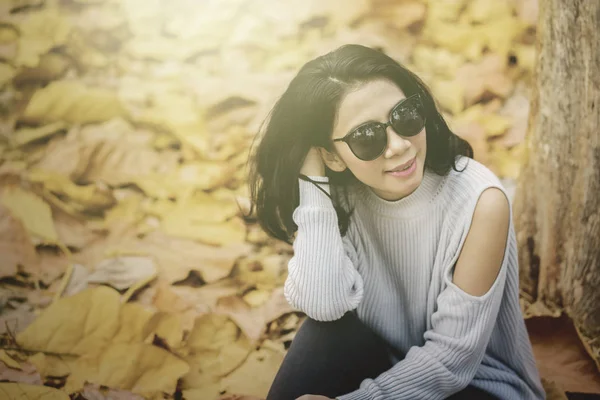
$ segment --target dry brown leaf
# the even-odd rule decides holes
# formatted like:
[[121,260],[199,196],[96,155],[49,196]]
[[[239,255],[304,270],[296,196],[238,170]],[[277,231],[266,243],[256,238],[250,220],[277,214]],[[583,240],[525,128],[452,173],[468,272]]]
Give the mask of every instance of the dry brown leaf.
[[21,370],[23,369],[20,363],[8,355],[5,350],[1,349],[0,350],[0,361],[4,363],[7,367],[14,369]]
[[[163,392],[172,394],[176,388],[177,380],[189,371],[188,364],[167,351],[152,345],[140,343],[135,344],[117,343],[110,345],[102,350],[86,354],[78,359],[73,373],[68,378],[64,390],[69,393],[81,390],[87,382],[119,389],[126,390],[148,397],[152,397]],[[127,362],[123,362],[123,355],[127,355]]]
[[283,294],[283,288],[278,288],[271,293],[268,300],[259,307],[252,308],[238,296],[221,297],[217,302],[216,312],[220,314],[224,314],[230,317],[240,328],[251,341],[256,342],[265,331],[268,323],[286,313],[295,311],[287,302]]
[[[276,374],[280,367],[284,357],[283,353],[264,347],[251,353],[243,364],[232,373],[221,380],[221,388],[229,394],[244,394],[261,398],[265,398],[272,384]],[[260,371],[259,375],[255,371]]]
[[83,185],[75,185],[67,176],[51,171],[46,171],[36,168],[32,168],[26,175],[28,179],[32,182],[43,184],[46,189],[56,195],[68,198],[69,202],[78,213],[89,212],[97,212],[113,206],[116,202],[112,192],[107,188],[95,184]]
[[161,310],[168,311],[171,305],[165,304],[165,300],[169,299],[175,296],[177,302],[192,306],[199,313],[205,313],[214,312],[216,308],[217,302],[220,298],[236,294],[240,291],[239,285],[230,279],[223,279],[213,283],[203,285],[199,288],[186,286],[179,286],[165,285],[161,290],[168,293],[163,299],[162,295],[154,299],[154,305]]
[[21,117],[23,121],[30,123],[39,123],[61,121],[72,123],[88,123],[104,121],[123,115],[124,111],[116,94],[108,89],[89,87],[78,81],[54,81],[44,88],[39,90],[34,94]]
[[72,373],[75,367],[76,357],[64,356],[48,355],[40,352],[28,357],[27,362],[33,364],[41,377],[45,378],[49,376],[58,377],[64,377]]
[[18,46],[18,54],[15,63],[20,66],[35,67],[40,61],[40,56],[46,53],[54,47],[65,44],[71,31],[71,26],[66,17],[55,7],[47,7],[41,11],[29,14],[26,19],[19,24],[19,28],[20,34]]
[[206,314],[196,319],[194,326],[186,340],[185,347],[190,354],[185,358],[190,364],[190,372],[184,377],[182,381],[184,389],[197,388],[203,388],[217,379],[229,373],[240,365],[252,350],[252,346],[236,325],[224,315]]
[[56,353],[83,354],[106,346],[117,330],[120,304],[120,294],[114,290],[103,286],[87,290],[70,297],[60,299],[42,312],[39,317],[22,332],[17,335],[17,341],[23,348]]
[[24,225],[19,219],[13,217],[8,208],[0,203],[0,239],[0,253],[2,256],[0,262],[0,278],[12,276],[16,274],[19,266],[23,267],[27,271],[34,271],[39,272],[39,260],[32,242]]
[[0,63],[0,87],[2,87],[13,79],[16,74],[16,69],[8,64],[4,63]]
[[35,128],[22,128],[15,131],[14,135],[13,142],[15,146],[21,146],[32,142],[41,139],[46,138],[56,133],[66,129],[67,125],[61,121],[57,121],[46,125]]
[[227,163],[210,161],[199,161],[185,164],[178,169],[169,173],[158,173],[151,175],[141,176],[135,180],[136,185],[145,192],[148,196],[160,199],[179,197],[181,194],[194,190],[210,190],[222,186],[231,180],[235,171],[235,167]]
[[68,213],[57,207],[52,207],[52,212],[54,223],[60,242],[72,248],[81,249],[85,247],[91,242],[101,237],[102,235],[99,231],[92,229],[92,224],[82,218]]
[[27,384],[27,383],[0,382],[0,394],[4,399],[19,400],[44,399],[45,400],[69,400],[70,398],[67,394],[60,390],[47,386]]
[[564,391],[590,393],[600,393],[600,377],[594,362],[584,348],[571,320],[563,314],[560,318],[544,317],[528,318],[526,322],[534,353],[541,376],[547,380],[556,382]]
[[513,88],[513,83],[505,73],[505,59],[493,53],[484,56],[480,63],[467,63],[461,66],[457,72],[457,83],[464,88],[467,107],[478,101],[485,92],[488,91],[495,95],[502,97],[506,97]]
[[255,285],[261,288],[273,289],[278,286],[282,286],[284,282],[287,272],[287,265],[291,256],[288,254],[280,254],[274,253],[270,247],[262,247],[259,252],[253,254],[240,260],[234,273],[234,277],[237,281],[242,282],[248,285]]
[[123,290],[132,286],[137,282],[144,281],[156,276],[157,270],[154,260],[148,257],[122,256],[117,258],[107,259],[102,261],[95,266],[90,274],[87,278],[87,283],[105,283],[119,290]]
[[506,100],[500,114],[508,117],[512,119],[513,123],[499,141],[505,147],[509,148],[522,143],[525,141],[527,131],[530,103],[528,99],[524,94],[517,93]]
[[208,283],[217,281],[229,275],[234,265],[238,259],[249,254],[253,247],[241,241],[220,247],[210,246],[191,240],[181,239],[168,236],[161,232],[152,232],[141,240],[133,240],[122,243],[119,249],[122,254],[143,254],[153,257],[159,266],[159,279],[172,283],[185,279],[191,271],[198,271],[203,280]]
[[4,308],[0,317],[0,334],[8,333],[9,332],[13,334],[24,330],[35,320],[36,316],[31,305],[26,303],[21,303],[15,310],[7,307]]
[[58,237],[52,219],[50,206],[40,198],[33,193],[24,190],[18,187],[8,187],[3,190],[0,201],[9,211],[13,216],[21,221],[33,239],[37,239],[47,243],[57,243]]
[[243,221],[237,217],[232,218],[228,221],[220,223],[213,223],[201,221],[197,221],[189,214],[185,208],[178,208],[163,218],[161,228],[167,235],[183,238],[197,240],[203,243],[215,246],[226,246],[244,242],[246,234],[246,227]]
[[108,389],[97,384],[86,384],[80,392],[86,400],[144,400],[144,397],[130,392],[111,388]]
[[114,119],[103,124],[86,127],[82,129],[73,129],[63,138],[53,140],[47,148],[45,155],[35,167],[47,171],[53,171],[69,177],[73,180],[79,182],[102,181],[115,186],[132,182],[138,177],[157,172],[166,171],[175,166],[176,159],[173,153],[160,155],[150,147],[153,137],[150,133],[142,131],[135,131],[126,121],[119,119]]

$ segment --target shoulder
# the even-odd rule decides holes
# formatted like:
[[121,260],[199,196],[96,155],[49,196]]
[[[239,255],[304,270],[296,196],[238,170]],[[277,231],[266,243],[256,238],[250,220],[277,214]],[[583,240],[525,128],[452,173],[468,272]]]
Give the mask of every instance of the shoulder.
[[[509,213],[510,211],[510,197],[501,180],[487,167],[478,161],[461,155],[457,160],[456,169],[458,170],[451,169],[447,177],[444,190],[445,205],[448,212],[462,214],[471,214],[475,211],[475,207],[481,199],[484,203],[493,202],[497,206],[498,201],[508,201]],[[492,188],[496,190],[487,190]]]

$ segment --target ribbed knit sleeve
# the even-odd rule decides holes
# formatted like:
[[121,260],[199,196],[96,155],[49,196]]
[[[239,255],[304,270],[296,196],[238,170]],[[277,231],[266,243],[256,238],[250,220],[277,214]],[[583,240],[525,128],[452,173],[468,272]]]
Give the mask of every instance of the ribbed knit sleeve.
[[465,224],[467,230],[457,229],[457,233],[459,245],[452,258],[443,269],[445,287],[437,297],[437,308],[431,317],[431,328],[424,332],[425,345],[410,347],[404,359],[395,364],[392,368],[373,379],[365,379],[356,391],[336,397],[341,400],[367,400],[405,399],[442,400],[467,387],[475,375],[483,359],[495,325],[503,297],[507,273],[510,263],[508,253],[515,240],[514,229],[511,222],[502,266],[491,288],[483,296],[474,296],[462,290],[452,282],[452,271],[466,237],[471,220]]
[[[331,321],[341,318],[345,313],[358,307],[363,297],[363,281],[357,269],[358,258],[354,247],[346,236],[342,238],[339,231],[337,215],[330,199],[312,183],[299,179],[299,205],[293,213],[293,220],[299,227],[293,244],[294,254],[288,264],[288,276],[284,284],[284,295],[291,306],[303,312],[311,318],[321,321]],[[321,182],[319,185],[329,194],[331,193],[326,177],[310,177]]]

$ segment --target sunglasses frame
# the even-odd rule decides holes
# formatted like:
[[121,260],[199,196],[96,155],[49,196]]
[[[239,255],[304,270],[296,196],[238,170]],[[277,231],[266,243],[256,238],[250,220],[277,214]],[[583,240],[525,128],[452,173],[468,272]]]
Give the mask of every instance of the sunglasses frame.
[[[362,124],[353,129],[349,132],[342,138],[334,139],[333,142],[342,141],[346,143],[354,155],[358,158],[363,161],[371,161],[377,159],[384,152],[387,147],[387,143],[388,139],[386,133],[386,145],[382,148],[381,152],[374,157],[369,159],[364,159],[358,156],[354,151],[348,142],[354,133],[359,129],[367,125],[372,124],[379,124],[384,126],[384,132],[390,127],[400,136],[409,137],[416,136],[417,134],[407,136],[402,134],[395,130],[392,124],[391,120],[391,116],[394,111],[398,107],[402,104],[411,99],[416,98],[419,100],[420,105],[424,108],[421,97],[419,93],[416,93],[412,95],[401,100],[395,105],[391,109],[389,113],[387,122],[383,123],[381,122],[369,121]],[[423,127],[425,127],[427,120],[425,115],[422,115],[423,121]],[[421,128],[420,133],[423,128]]]

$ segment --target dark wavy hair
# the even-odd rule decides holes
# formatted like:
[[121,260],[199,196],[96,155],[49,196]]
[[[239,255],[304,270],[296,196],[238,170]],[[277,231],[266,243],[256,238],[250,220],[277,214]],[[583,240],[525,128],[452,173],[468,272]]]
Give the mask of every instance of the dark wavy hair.
[[[379,50],[356,44],[347,44],[314,59],[303,66],[273,107],[254,139],[261,138],[257,147],[248,157],[248,178],[251,200],[249,215],[243,215],[248,222],[256,205],[256,219],[268,235],[291,244],[297,228],[292,216],[299,203],[299,189],[298,180],[304,160],[311,147],[321,147],[337,155],[331,137],[340,102],[349,91],[367,82],[384,78],[397,85],[407,97],[416,93],[421,95],[426,115],[426,139],[427,145],[425,167],[439,175],[447,175],[451,168],[456,170],[456,159],[459,154],[473,159],[473,150],[468,142],[451,132],[437,108],[428,88],[417,76],[402,65]],[[341,172],[335,172],[326,167],[326,175],[329,179],[334,207],[337,213],[340,232],[344,236],[353,210],[347,211],[340,205],[339,193],[343,193],[348,204],[348,186],[362,184],[348,168]]]

